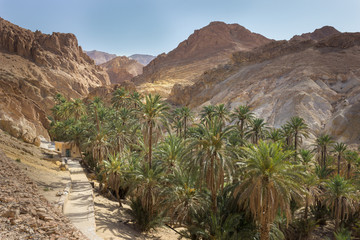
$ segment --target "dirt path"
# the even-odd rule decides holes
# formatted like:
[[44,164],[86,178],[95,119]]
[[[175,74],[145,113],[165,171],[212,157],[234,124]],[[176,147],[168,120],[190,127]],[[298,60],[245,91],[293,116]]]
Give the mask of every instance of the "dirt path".
[[62,191],[70,181],[70,175],[68,171],[60,171],[59,167],[55,163],[55,161],[51,161],[45,160],[45,156],[42,150],[38,147],[21,141],[0,130],[0,149],[6,154],[8,158],[12,159],[26,175],[36,183],[40,192],[50,203],[58,202],[59,196],[56,196],[57,192]]
[[151,232],[147,234],[140,233],[136,228],[134,224],[125,222],[131,219],[129,212],[130,208],[128,204],[123,204],[123,208],[120,209],[117,201],[113,201],[99,194],[100,193],[95,189],[95,199],[94,201],[95,211],[96,231],[97,235],[101,237],[105,240],[113,240],[117,239],[132,240],[134,239],[139,240],[155,239],[162,240],[175,240],[179,238],[179,235],[170,229],[168,228],[161,228],[156,231]]

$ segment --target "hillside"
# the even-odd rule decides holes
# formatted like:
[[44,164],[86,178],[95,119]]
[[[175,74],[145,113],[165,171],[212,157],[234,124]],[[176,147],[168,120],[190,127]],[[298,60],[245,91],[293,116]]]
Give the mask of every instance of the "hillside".
[[129,58],[125,56],[120,56],[122,57],[118,57],[114,58],[107,62],[100,65],[100,66],[104,68],[108,74],[110,79],[110,82],[113,84],[119,83],[131,80],[132,78],[141,74],[144,66],[137,61]]
[[141,64],[145,66],[149,64],[155,57],[155,56],[143,54],[134,54],[128,57],[131,59],[133,59],[137,61]]
[[143,74],[133,79],[139,91],[144,92],[156,92],[165,97],[167,97],[175,83],[186,85],[191,85],[195,79],[200,76],[203,72],[220,64],[226,63],[233,52],[241,50],[247,51],[272,41],[259,34],[253,33],[238,24],[226,24],[222,22],[212,22],[207,26],[195,31],[189,38],[179,44],[178,47],[166,54],[162,54],[158,56],[143,68]]
[[292,116],[298,115],[304,118],[311,128],[318,132],[325,130],[333,136],[338,137],[340,141],[353,142],[359,142],[360,128],[360,73],[359,69],[360,63],[360,33],[345,33],[339,34],[335,33],[320,41],[309,40],[299,41],[279,41],[270,43],[251,52],[239,52],[232,55],[233,62],[208,71],[198,78],[192,86],[175,85],[169,98],[172,103],[185,105],[198,109],[204,105],[224,103],[231,108],[244,104],[250,105],[257,115],[263,118],[270,124],[279,127]]
[[94,60],[96,65],[99,65],[109,61],[114,58],[117,57],[115,54],[110,54],[105,52],[94,50],[92,51],[85,51],[85,52],[90,58]]
[[77,39],[73,34],[53,33],[51,35],[43,34],[39,31],[34,32],[22,28],[0,18],[0,111],[0,128],[8,132],[12,135],[30,143],[39,142],[38,136],[42,136],[49,140],[47,129],[49,126],[49,121],[46,117],[50,114],[50,110],[54,105],[54,97],[56,93],[60,93],[69,98],[78,98],[86,96],[91,89],[96,87],[110,84],[107,73],[102,69],[94,64],[94,61],[87,56],[78,45]]

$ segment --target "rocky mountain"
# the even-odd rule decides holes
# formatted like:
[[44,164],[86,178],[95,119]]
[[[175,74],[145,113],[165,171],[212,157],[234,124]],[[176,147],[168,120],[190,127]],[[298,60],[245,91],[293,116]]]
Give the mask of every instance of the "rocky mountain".
[[21,138],[27,142],[33,142],[41,135],[47,139],[50,139],[47,130],[49,126],[49,121],[47,117],[50,113],[50,109],[54,104],[53,96],[57,93],[61,93],[69,98],[79,98],[87,95],[90,90],[96,87],[110,84],[109,78],[107,74],[102,68],[95,65],[93,60],[84,53],[78,43],[76,37],[72,34],[57,33],[47,34],[43,34],[39,31],[34,32],[22,28],[0,18],[0,123],[0,128],[8,132],[15,137]]
[[[303,117],[313,130],[314,135],[324,131],[338,139],[349,143],[360,142],[360,33],[339,33],[333,30],[334,34],[317,41],[309,39],[294,41],[275,41],[258,48],[250,52],[241,51],[233,54],[231,63],[219,66],[204,73],[194,81],[193,85],[184,86],[178,83],[172,89],[169,99],[172,103],[186,105],[192,108],[199,109],[204,105],[225,103],[231,109],[244,104],[250,105],[258,117],[262,117],[272,126],[279,127],[294,115]],[[315,32],[306,36],[315,36]]]
[[133,59],[137,61],[141,64],[145,66],[149,64],[155,57],[155,56],[143,54],[134,54],[128,57],[131,59]]
[[90,58],[94,60],[96,65],[99,65],[109,61],[118,56],[115,55],[117,54],[110,54],[105,52],[94,50],[92,51],[85,51],[85,52]]
[[191,85],[195,79],[200,76],[203,72],[220,64],[226,63],[233,52],[238,51],[248,51],[271,41],[262,35],[251,32],[245,28],[237,24],[226,24],[222,22],[212,22],[207,26],[196,31],[186,40],[180,43],[177,48],[166,54],[162,54],[158,56],[143,68],[143,74],[133,79],[139,91],[156,92],[167,97],[175,83],[186,85]]
[[324,26],[324,27],[317,29],[313,32],[309,33],[305,33],[301,35],[295,35],[292,39],[291,37],[290,41],[297,41],[312,40],[317,41],[322,40],[330,36],[341,33],[333,27],[331,26]]
[[125,56],[120,56],[122,57],[117,57],[107,62],[100,65],[100,66],[104,68],[108,74],[111,82],[113,84],[119,83],[130,80],[134,77],[140,75],[138,74],[142,74],[143,68],[144,66],[137,61],[129,58]]

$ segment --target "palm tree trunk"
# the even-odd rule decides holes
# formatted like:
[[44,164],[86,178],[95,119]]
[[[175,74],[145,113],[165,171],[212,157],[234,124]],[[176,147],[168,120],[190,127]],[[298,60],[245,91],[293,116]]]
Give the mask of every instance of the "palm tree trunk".
[[308,194],[306,194],[305,203],[305,208],[304,217],[304,221],[307,222],[308,214],[308,210],[309,206],[308,208],[309,203],[309,199]]
[[350,179],[350,177],[351,165],[348,161],[347,170],[347,179]]
[[184,117],[184,139],[186,139],[187,129],[187,119],[188,118]]
[[294,138],[294,143],[295,153],[295,157],[294,158],[296,162],[297,159],[297,140],[298,136],[297,138],[298,133],[296,132],[295,131]]
[[244,134],[243,129],[244,131],[243,127],[244,129],[244,120],[241,120],[240,126],[240,130],[241,138],[242,140],[244,138]]
[[341,157],[339,152],[338,157],[338,165],[337,163],[338,167],[338,175],[340,175],[340,163]]
[[215,156],[211,155],[211,161],[210,178],[211,192],[212,206],[214,214],[216,213],[217,209],[216,195],[215,182],[215,175],[214,177],[215,170],[215,166],[214,157]]
[[149,147],[148,145],[149,149],[149,153],[148,158],[149,169],[151,169],[152,161],[152,125],[151,121],[148,121],[149,131],[148,137],[149,137],[148,141]]
[[268,219],[268,207],[266,206],[262,214],[263,214],[263,218],[261,222],[260,231],[260,240],[269,240],[270,238],[270,225]]
[[336,199],[336,203],[335,218],[335,233],[338,229],[339,225],[339,217],[340,219],[339,212],[340,214],[339,207],[339,198]]

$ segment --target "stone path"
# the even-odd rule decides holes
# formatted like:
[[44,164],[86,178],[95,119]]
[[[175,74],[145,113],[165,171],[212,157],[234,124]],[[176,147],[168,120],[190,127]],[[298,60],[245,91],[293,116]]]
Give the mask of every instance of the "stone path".
[[91,240],[99,240],[103,239],[96,235],[96,231],[94,209],[94,203],[93,190],[81,166],[78,161],[69,159],[68,163],[71,179],[72,184],[70,193],[66,205],[65,203],[64,213],[79,230]]

